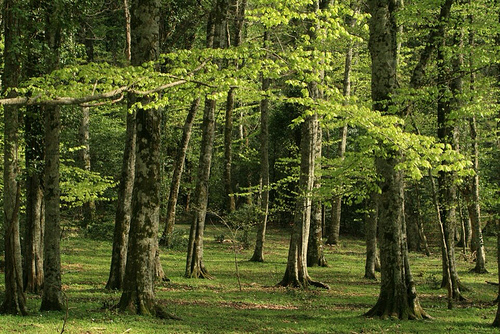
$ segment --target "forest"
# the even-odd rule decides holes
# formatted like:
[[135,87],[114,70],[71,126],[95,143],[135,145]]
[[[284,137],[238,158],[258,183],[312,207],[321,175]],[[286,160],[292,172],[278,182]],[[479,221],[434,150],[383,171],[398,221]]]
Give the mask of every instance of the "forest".
[[[500,3],[495,0],[350,0],[1,0],[1,144],[3,160],[0,270],[6,278],[0,286],[0,318],[9,319],[0,331],[100,333],[151,332],[187,332],[389,332],[412,333],[439,327],[438,332],[494,331],[500,324],[499,158],[500,154]],[[194,320],[193,316],[217,311],[210,319]],[[91,323],[71,323],[86,317],[92,315]],[[283,327],[268,320],[283,317]],[[26,318],[30,328],[18,329]]]

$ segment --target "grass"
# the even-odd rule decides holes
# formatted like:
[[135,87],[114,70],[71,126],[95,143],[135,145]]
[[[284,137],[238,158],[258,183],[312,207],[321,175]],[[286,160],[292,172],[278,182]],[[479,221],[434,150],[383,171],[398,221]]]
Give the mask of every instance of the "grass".
[[[288,230],[270,229],[268,237],[264,263],[247,262],[251,255],[251,250],[241,250],[238,254],[242,291],[239,290],[231,244],[215,242],[215,236],[230,234],[219,226],[209,226],[206,232],[205,252],[204,257],[207,268],[216,278],[212,280],[184,279],[185,250],[163,251],[162,258],[164,269],[171,281],[159,283],[156,290],[158,301],[184,320],[161,320],[147,317],[124,315],[109,310],[109,306],[116,304],[120,296],[120,292],[109,292],[104,289],[109,269],[111,242],[92,240],[73,235],[62,240],[63,283],[68,302],[68,310],[64,333],[246,333],[471,333],[498,333],[490,325],[495,317],[496,307],[492,302],[497,296],[497,288],[484,281],[497,281],[494,239],[487,239],[489,274],[478,275],[467,272],[474,264],[464,257],[457,256],[460,278],[471,290],[465,293],[467,301],[458,305],[452,310],[447,310],[446,291],[438,288],[441,277],[441,264],[438,250],[429,258],[421,254],[411,253],[411,262],[421,303],[434,319],[426,321],[407,321],[368,319],[362,316],[376,301],[379,290],[379,282],[364,279],[364,241],[345,237],[340,246],[324,248],[330,268],[309,268],[310,276],[331,286],[330,290],[311,289],[306,291],[273,287],[284,275],[289,237]],[[38,312],[41,297],[29,294],[28,306],[30,313],[28,317],[0,316],[0,333],[60,333],[66,316],[65,312]],[[187,226],[176,227],[187,230]]]

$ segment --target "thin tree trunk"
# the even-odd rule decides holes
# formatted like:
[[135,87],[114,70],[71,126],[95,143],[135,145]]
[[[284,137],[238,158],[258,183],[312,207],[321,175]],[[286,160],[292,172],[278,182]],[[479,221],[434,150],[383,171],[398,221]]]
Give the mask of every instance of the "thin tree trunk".
[[234,211],[236,208],[233,186],[232,185],[232,146],[233,124],[233,113],[235,101],[234,102],[235,94],[235,89],[231,88],[227,94],[226,107],[225,119],[224,134],[224,175],[223,173],[226,202],[226,211],[230,213]]
[[[91,170],[90,145],[90,128],[89,130],[90,122],[90,107],[82,107],[82,115],[80,128],[79,130],[80,144],[82,147],[79,152],[80,160],[84,170],[89,171]],[[87,226],[93,222],[95,214],[95,204],[93,200],[84,202],[82,209],[84,225]]]
[[378,201],[375,193],[372,193],[369,199],[366,200],[367,206],[367,212],[365,216],[365,230],[366,248],[366,252],[365,273],[364,277],[368,279],[376,279],[376,271],[377,267],[380,267],[380,259],[378,255],[377,244],[377,236],[378,214]]
[[44,201],[42,184],[43,174],[42,166],[44,157],[43,142],[43,120],[42,109],[38,106],[27,107],[25,118],[25,137],[26,143],[25,156],[27,173],[26,180],[26,227],[24,245],[24,288],[26,292],[35,293],[41,293],[43,285],[43,256],[44,214]]
[[[497,221],[496,225],[497,235],[497,264],[498,272],[497,277],[498,275],[498,281],[500,282],[500,222]],[[496,298],[497,304],[497,310],[496,315],[494,321],[492,325],[494,327],[499,327],[500,329],[500,284],[498,286],[497,300]]]
[[[254,252],[250,261],[259,262],[264,262],[264,247],[269,209],[269,187],[270,183],[269,172],[269,99],[263,98],[260,103],[260,154],[261,199],[261,220],[258,225]],[[262,91],[268,91],[270,84],[270,80],[267,78],[262,78]],[[266,43],[269,34],[265,31],[264,38],[264,43]]]
[[[446,246],[443,243],[443,273],[442,288],[452,282],[453,299],[458,300],[463,300],[460,290],[464,288],[460,281],[456,267],[455,256],[456,205],[457,201],[456,187],[454,183],[454,175],[450,172],[440,171],[438,179],[438,198],[441,212],[440,212],[444,233]],[[437,116],[438,137],[441,143],[456,147],[456,120],[451,118],[452,107],[457,105],[456,97],[461,91],[461,78],[456,78],[450,81],[449,75],[451,74],[447,73],[449,60],[445,58],[445,52],[444,48],[446,44],[445,33],[437,49],[439,93]],[[461,61],[455,59],[452,65],[457,70],[457,61]],[[446,276],[451,274],[451,280]],[[451,91],[453,98],[449,97]]]
[[[311,219],[307,257],[307,265],[311,267],[315,266],[326,267],[328,266],[323,250],[322,231],[322,206],[317,194],[313,194],[321,188],[321,177],[315,173],[312,198]],[[321,168],[320,160],[322,155],[322,130],[319,120],[315,122],[316,130],[315,142],[313,143],[315,166],[315,171],[319,171]]]
[[183,129],[183,134],[180,145],[177,152],[176,158],[174,162],[172,179],[167,206],[166,221],[164,230],[160,241],[160,245],[171,247],[171,239],[175,224],[176,208],[183,170],[192,130],[192,128],[200,102],[200,98],[196,98],[191,104]]
[[[206,97],[205,102],[202,129],[203,132],[200,153],[197,179],[194,197],[194,216],[191,224],[186,263],[185,277],[194,278],[211,278],[205,267],[203,260],[203,239],[205,223],[209,194],[209,182],[215,135],[215,119],[216,101]],[[223,45],[222,31],[227,13],[227,0],[218,0],[213,11],[209,15],[207,26],[207,35],[206,44],[207,48],[216,48]]]
[[467,202],[468,202],[467,207],[472,228],[472,244],[473,246],[472,251],[476,253],[476,262],[475,266],[472,270],[473,272],[482,274],[488,272],[485,266],[486,259],[483,236],[481,229],[480,199],[479,196],[479,145],[477,136],[476,117],[472,116],[469,122],[471,138],[473,142],[473,167],[475,174],[472,178],[471,185],[470,183],[471,191],[470,196],[466,196]]
[[116,211],[113,241],[113,246],[110,273],[106,288],[112,290],[121,290],[123,287],[123,283],[125,272],[131,216],[132,216],[132,199],[134,180],[135,176],[136,126],[135,111],[127,113],[126,128],[126,137],[122,165],[121,178],[118,192],[117,207]]
[[[472,177],[471,188],[471,195],[468,207],[469,215],[472,227],[472,236],[474,248],[473,250],[476,254],[476,264],[472,271],[476,273],[486,273],[488,272],[485,266],[486,258],[484,243],[481,227],[480,200],[479,167],[479,143],[476,120],[476,116],[472,115],[469,119],[470,137],[471,135],[473,154],[473,162],[474,176]],[[472,29],[469,34],[469,43],[471,47],[470,56],[470,67],[473,68],[474,57],[473,53],[473,49],[475,45],[475,39],[474,32]],[[471,72],[470,81],[471,91],[475,92],[475,74]],[[474,24],[474,19],[471,13],[469,17],[470,24]]]
[[[27,315],[26,300],[23,287],[23,279],[21,249],[19,226],[20,194],[20,186],[17,179],[19,171],[18,146],[19,106],[4,106],[4,183],[3,196],[5,239],[5,296],[0,308],[0,313]],[[6,93],[10,87],[17,87],[20,73],[18,38],[20,38],[19,24],[20,18],[18,17],[20,10],[13,1],[5,0],[3,4],[4,36],[5,45],[4,54],[5,66],[2,78],[2,92]],[[14,97],[16,93],[10,92],[8,97]]]
[[198,177],[194,197],[194,217],[191,225],[187,256],[185,276],[192,278],[211,278],[203,263],[203,239],[209,192],[209,181],[214,139],[215,135],[215,117],[216,101],[207,98],[205,101],[204,118],[202,127],[203,131],[202,141],[200,155]]

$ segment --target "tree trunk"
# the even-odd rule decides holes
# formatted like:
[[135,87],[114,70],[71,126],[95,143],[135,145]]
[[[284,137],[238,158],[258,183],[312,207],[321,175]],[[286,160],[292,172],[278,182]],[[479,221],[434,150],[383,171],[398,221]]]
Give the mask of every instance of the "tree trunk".
[[45,219],[44,250],[44,280],[41,309],[42,311],[55,310],[62,310],[64,306],[61,277],[60,230],[60,202],[59,169],[60,162],[59,155],[60,131],[61,124],[60,121],[60,107],[47,107],[45,110],[45,139],[46,147],[45,170]]
[[[127,261],[123,285],[123,291],[118,306],[121,312],[127,312],[135,314],[164,316],[164,313],[156,303],[154,290],[155,274],[158,267],[156,261],[158,246],[159,211],[160,205],[160,180],[161,111],[157,109],[148,109],[138,108],[136,112],[136,154],[135,173],[132,202],[132,214],[128,244]],[[157,59],[159,48],[159,35],[160,1],[156,0],[134,0],[131,4],[131,63],[136,66],[148,61],[153,61]],[[144,106],[150,102],[150,98],[142,97],[140,102]]]
[[[327,262],[323,252],[322,229],[322,206],[317,194],[313,194],[312,200],[311,217],[311,221],[307,257],[307,266],[315,266],[328,267]],[[321,168],[320,160],[322,155],[322,129],[319,121],[315,122],[316,131],[315,142],[313,143],[315,166],[315,170],[319,171]],[[315,174],[313,187],[313,191],[318,191],[321,186],[321,176]]]
[[38,106],[27,107],[25,118],[25,130],[26,150],[25,154],[27,174],[26,179],[26,228],[24,246],[24,285],[25,291],[33,293],[38,293],[42,291],[43,281],[43,256],[44,214],[44,201],[42,184],[43,174],[43,161],[44,157],[43,142],[43,120],[42,109]]
[[308,274],[307,265],[307,253],[310,227],[311,217],[312,193],[314,183],[315,153],[314,144],[316,141],[317,131],[317,115],[312,116],[308,116],[301,127],[301,141],[300,148],[301,156],[299,186],[299,194],[296,201],[294,220],[290,242],[286,271],[283,278],[278,284],[278,286],[288,286],[300,288],[306,288],[310,285],[327,288],[323,283],[313,281]]
[[[20,187],[17,180],[19,172],[18,145],[18,135],[19,119],[18,106],[4,106],[4,186],[3,193],[5,240],[5,297],[0,309],[0,313],[27,315],[26,302],[23,286],[21,247],[19,227]],[[15,1],[5,0],[3,4],[4,36],[5,45],[4,54],[5,67],[2,77],[2,92],[6,93],[10,87],[18,86],[20,71],[19,56],[19,40],[20,36],[19,25],[19,17],[20,9],[16,6]],[[10,92],[8,97],[14,97],[16,93]]]
[[[453,299],[458,300],[462,300],[463,298],[460,291],[463,287],[458,276],[455,259],[456,206],[457,202],[457,193],[453,173],[441,171],[438,178],[438,195],[440,214],[443,227],[445,246],[443,243],[443,272],[442,287],[446,287],[451,282],[452,285]],[[450,81],[451,74],[447,72],[449,67],[449,59],[446,59],[444,47],[446,46],[445,33],[437,49],[438,83],[439,96],[437,108],[437,132],[439,141],[444,144],[452,147],[456,147],[456,120],[451,117],[453,107],[457,105],[456,95],[461,92],[461,78],[457,78]],[[457,64],[453,64],[453,68],[457,68]],[[451,92],[454,97],[449,97]],[[451,275],[451,279],[446,276]]]
[[[264,247],[269,209],[269,187],[270,183],[269,174],[269,100],[265,98],[260,101],[260,163],[261,193],[261,220],[257,227],[256,241],[254,251],[250,261],[259,262],[264,262]],[[270,80],[267,78],[262,78],[262,91],[268,91],[270,84]],[[264,36],[264,43],[266,43],[269,34],[265,31]]]
[[196,98],[192,103],[188,114],[184,124],[183,134],[173,167],[173,173],[168,200],[165,227],[160,241],[160,245],[171,247],[171,239],[174,228],[177,202],[184,165],[191,135],[191,131],[200,102],[200,98]]
[[233,186],[232,185],[232,146],[233,124],[233,113],[235,101],[234,102],[235,94],[235,89],[231,88],[227,94],[225,119],[224,134],[224,183],[226,202],[226,210],[228,213],[233,212],[236,208]]
[[[81,107],[82,115],[79,133],[80,144],[82,147],[79,152],[79,156],[83,169],[87,171],[91,171],[90,145],[90,128],[89,130],[90,122],[90,107]],[[82,207],[83,215],[83,220],[84,226],[87,226],[93,222],[95,214],[95,204],[93,200],[85,202]]]
[[[419,319],[428,317],[420,305],[417,297],[415,284],[412,277],[408,260],[408,251],[406,243],[404,215],[404,181],[402,173],[395,168],[399,161],[401,154],[388,147],[384,147],[387,157],[376,157],[376,169],[381,180],[379,185],[381,192],[379,199],[379,237],[381,264],[381,287],[378,300],[374,307],[364,315],[369,316],[377,316],[382,318],[395,317],[401,319]],[[393,0],[380,1],[370,0],[367,5],[371,14],[369,48],[372,61],[372,75],[371,90],[375,110],[386,113],[392,104],[392,96],[396,93],[397,83],[396,77],[397,71],[397,38],[398,26],[396,20],[396,14],[400,2]]]
[[[191,225],[189,238],[185,273],[185,277],[194,278],[211,278],[203,263],[203,239],[209,192],[209,182],[214,140],[215,140],[215,119],[216,101],[205,97],[204,114],[202,128],[203,132],[200,153],[197,179],[194,197],[194,216]],[[223,35],[222,30],[227,14],[227,4],[226,0],[218,0],[213,11],[209,15],[207,26],[207,37],[206,44],[207,48],[214,48],[219,47],[224,44],[221,40]]]
[[469,120],[471,140],[473,141],[473,167],[475,172],[470,185],[471,190],[469,196],[466,196],[468,213],[472,229],[472,244],[473,246],[472,251],[476,253],[476,262],[475,266],[472,270],[473,272],[481,274],[488,272],[485,266],[486,259],[483,236],[481,229],[480,199],[479,196],[479,145],[477,136],[476,117],[472,116],[473,117]]
[[127,258],[128,241],[132,211],[132,202],[133,186],[135,175],[136,125],[135,117],[136,112],[127,112],[126,131],[126,139],[122,164],[121,178],[118,192],[117,207],[116,211],[113,241],[113,246],[110,273],[105,289],[120,290],[123,288],[123,283]]
[[203,132],[200,155],[198,177],[195,190],[194,199],[194,217],[191,225],[186,264],[185,276],[192,278],[211,278],[203,263],[203,239],[209,192],[209,181],[214,139],[215,137],[215,117],[216,101],[208,99],[205,100],[204,117],[202,128]]
[[365,273],[364,277],[368,279],[376,279],[376,274],[377,266],[380,270],[380,260],[377,247],[377,235],[378,213],[378,201],[374,193],[366,200],[367,206],[367,212],[365,216],[365,230],[366,248],[366,252]]
[[[132,214],[128,244],[127,261],[123,285],[123,292],[119,304],[120,311],[144,315],[156,315],[157,311],[154,288],[156,269],[157,237],[159,218],[160,194],[160,143],[161,139],[160,130],[160,111],[155,109],[138,109],[136,117],[137,133],[137,149],[132,207]],[[153,30],[158,18],[157,2],[150,2],[146,7],[139,5],[135,8],[137,16],[139,10],[151,15],[148,23]],[[142,101],[144,106],[147,101]],[[138,18],[145,18],[143,15]]]
[[[59,151],[61,123],[59,106],[46,106],[44,112],[45,124],[45,178],[44,187],[45,209],[44,254],[44,280],[41,307],[41,311],[60,310],[64,309],[64,300],[62,291],[61,270],[60,238],[61,234],[60,229],[60,187],[59,183],[60,153]],[[51,53],[46,56],[49,70],[53,70],[59,67],[59,50],[61,42],[61,22],[60,20],[63,15],[62,4],[58,2],[51,2],[46,4],[45,10],[46,16],[46,42]]]

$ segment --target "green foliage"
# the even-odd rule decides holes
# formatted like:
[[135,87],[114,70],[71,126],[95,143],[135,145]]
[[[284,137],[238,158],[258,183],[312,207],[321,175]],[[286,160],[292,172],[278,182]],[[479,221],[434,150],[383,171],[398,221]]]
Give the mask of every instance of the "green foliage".
[[109,197],[104,197],[106,190],[115,186],[116,182],[110,177],[103,176],[96,172],[87,171],[78,167],[72,166],[68,163],[72,161],[67,161],[61,165],[60,169],[61,177],[60,183],[61,191],[61,200],[64,206],[69,208],[83,205],[84,203],[98,200],[101,201],[108,201],[115,198]]

